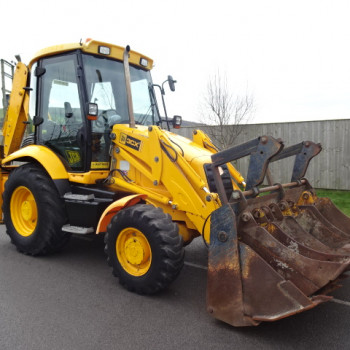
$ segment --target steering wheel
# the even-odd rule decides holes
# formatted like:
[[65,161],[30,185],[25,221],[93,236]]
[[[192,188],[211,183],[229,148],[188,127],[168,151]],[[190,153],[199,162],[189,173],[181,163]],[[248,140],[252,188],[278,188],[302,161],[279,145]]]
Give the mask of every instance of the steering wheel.
[[[96,121],[95,122],[95,126],[98,128],[102,128],[106,129],[111,126],[112,119],[117,119],[121,120],[122,118],[120,117],[115,109],[106,109],[108,110],[103,110],[99,115]],[[113,122],[112,125],[116,123],[114,122]]]
[[95,124],[95,127],[99,129],[101,128],[105,128],[108,123],[108,118],[107,118],[102,114],[100,114],[96,120],[94,124]]

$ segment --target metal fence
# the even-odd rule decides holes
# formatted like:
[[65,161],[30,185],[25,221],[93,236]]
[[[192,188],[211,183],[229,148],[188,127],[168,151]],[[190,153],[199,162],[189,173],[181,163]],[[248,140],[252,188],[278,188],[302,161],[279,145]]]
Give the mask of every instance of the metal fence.
[[[322,144],[322,152],[315,158],[311,162],[306,175],[312,185],[316,188],[350,190],[350,119],[345,120],[335,120],[266,124],[251,124],[239,126],[243,129],[234,143],[239,144],[263,135],[270,135],[276,138],[281,138],[286,146],[292,145],[307,140]],[[290,158],[279,161],[270,165],[271,170],[275,182],[288,182],[291,176],[293,163]],[[238,170],[245,176],[247,171],[248,163],[248,159],[242,159],[237,161],[235,165]],[[184,127],[177,132],[186,137],[192,138],[193,127]],[[200,127],[205,131],[207,127]]]

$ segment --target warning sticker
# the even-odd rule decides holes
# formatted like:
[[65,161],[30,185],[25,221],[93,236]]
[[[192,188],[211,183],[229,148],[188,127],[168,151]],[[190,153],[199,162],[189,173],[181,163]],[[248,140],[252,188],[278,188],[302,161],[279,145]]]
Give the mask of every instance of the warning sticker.
[[110,164],[109,162],[91,162],[91,169],[106,169],[106,168],[108,169]]

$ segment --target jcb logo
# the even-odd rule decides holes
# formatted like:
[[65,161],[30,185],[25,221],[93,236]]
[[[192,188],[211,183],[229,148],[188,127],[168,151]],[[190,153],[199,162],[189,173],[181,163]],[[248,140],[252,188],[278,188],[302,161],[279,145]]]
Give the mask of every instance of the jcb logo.
[[122,133],[121,132],[120,138],[120,142],[123,144],[125,144],[126,143],[127,135]]
[[81,160],[80,155],[78,151],[67,150],[65,151],[67,158],[67,159],[70,165],[72,165],[80,162]]
[[120,143],[121,143],[129,147],[138,151],[139,151],[141,145],[141,141],[137,139],[122,133],[121,132],[120,139]]

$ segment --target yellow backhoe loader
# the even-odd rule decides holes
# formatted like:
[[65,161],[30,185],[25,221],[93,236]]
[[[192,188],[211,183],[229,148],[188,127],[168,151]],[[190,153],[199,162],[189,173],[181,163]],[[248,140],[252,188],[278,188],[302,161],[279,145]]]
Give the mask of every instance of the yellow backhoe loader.
[[[325,294],[337,287],[337,282],[350,267],[350,219],[338,211],[328,199],[317,198],[313,189],[304,176],[311,159],[321,151],[321,145],[308,141],[284,148],[284,143],[269,136],[261,136],[249,142],[219,152],[206,134],[199,130],[194,131],[193,141],[169,131],[181,127],[181,117],[168,118],[163,98],[165,87],[175,91],[175,81],[171,76],[161,85],[153,84],[150,73],[153,63],[151,59],[130,49],[88,39],[84,42],[50,47],[40,51],[27,66],[18,59],[13,77],[11,93],[8,100],[4,87],[3,105],[7,109],[2,128],[0,181],[2,194],[2,216],[10,239],[20,252],[31,255],[47,254],[61,250],[72,235],[104,234],[107,260],[121,284],[129,290],[142,294],[153,294],[167,287],[180,273],[184,260],[184,246],[201,234],[208,247],[207,309],[214,317],[235,326],[247,326],[280,319],[311,308],[331,298]],[[293,156],[294,165],[290,183],[262,186],[269,163]],[[245,181],[230,162],[243,157],[249,157],[249,168]],[[159,93],[162,98],[162,106],[157,104]]]

